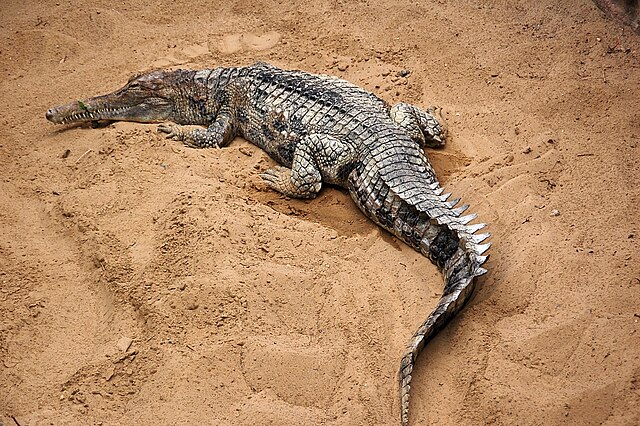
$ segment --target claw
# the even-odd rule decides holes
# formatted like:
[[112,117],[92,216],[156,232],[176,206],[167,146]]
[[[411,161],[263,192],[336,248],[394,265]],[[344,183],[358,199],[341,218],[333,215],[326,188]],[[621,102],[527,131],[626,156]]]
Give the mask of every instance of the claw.
[[280,166],[275,167],[267,170],[259,175],[262,179],[268,182],[276,183],[282,180],[282,175],[287,168]]
[[157,132],[162,133],[166,133],[166,134],[165,138],[175,140],[181,140],[183,139],[183,135],[181,131],[177,127],[170,125],[164,124],[160,124],[157,128]]
[[[184,139],[182,139],[183,144],[188,147],[193,148],[201,148],[200,146],[191,140],[186,138]],[[172,139],[176,140],[180,140],[181,139],[175,138]],[[218,147],[217,145],[213,147]]]

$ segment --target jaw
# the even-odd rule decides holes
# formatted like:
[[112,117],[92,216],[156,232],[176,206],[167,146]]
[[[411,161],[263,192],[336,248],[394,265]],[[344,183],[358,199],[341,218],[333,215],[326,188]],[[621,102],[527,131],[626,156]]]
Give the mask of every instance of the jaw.
[[76,101],[49,109],[46,114],[46,118],[53,123],[61,124],[103,121],[131,121],[148,123],[150,122],[175,121],[174,105],[180,96],[180,91],[176,90],[176,86],[183,78],[184,71],[164,71],[160,70],[133,76],[125,86],[115,92],[81,101]]
[[171,107],[170,103],[159,98],[152,98],[140,99],[123,97],[115,94],[100,96],[81,101],[76,101],[49,109],[46,114],[46,118],[53,123],[62,124],[104,121],[131,121],[147,123],[165,121],[171,118]]

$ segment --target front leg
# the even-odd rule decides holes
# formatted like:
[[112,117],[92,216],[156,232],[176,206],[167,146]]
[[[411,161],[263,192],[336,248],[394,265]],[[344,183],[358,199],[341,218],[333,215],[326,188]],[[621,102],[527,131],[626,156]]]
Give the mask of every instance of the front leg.
[[159,132],[167,133],[166,137],[175,140],[183,141],[185,145],[195,148],[220,148],[229,145],[236,134],[235,121],[232,115],[228,109],[224,109],[219,112],[214,122],[206,129],[199,129],[187,130],[180,126],[176,125],[162,124],[157,127]]
[[422,146],[435,147],[439,147],[443,146],[445,142],[446,132],[434,115],[436,110],[432,107],[426,112],[413,105],[405,103],[398,103],[391,108],[389,113],[392,119],[402,128],[407,132],[410,137]]

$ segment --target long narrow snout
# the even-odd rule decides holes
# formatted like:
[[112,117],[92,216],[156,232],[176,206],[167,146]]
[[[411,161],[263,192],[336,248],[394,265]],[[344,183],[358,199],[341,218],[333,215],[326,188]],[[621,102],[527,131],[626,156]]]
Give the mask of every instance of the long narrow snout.
[[82,122],[86,122],[109,119],[102,114],[100,108],[95,111],[91,111],[83,101],[76,101],[71,103],[51,108],[45,114],[46,119],[57,124],[62,124]]
[[174,107],[176,99],[182,94],[174,89],[173,82],[185,71],[155,71],[135,76],[122,88],[112,93],[83,100],[79,100],[51,108],[46,112],[45,117],[50,121],[57,124],[77,123],[107,120],[112,121],[157,122],[174,119]]

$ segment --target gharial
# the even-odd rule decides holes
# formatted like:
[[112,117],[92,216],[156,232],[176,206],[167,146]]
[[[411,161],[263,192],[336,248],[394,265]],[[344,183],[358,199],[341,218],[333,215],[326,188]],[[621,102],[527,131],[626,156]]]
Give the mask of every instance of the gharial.
[[484,254],[491,244],[481,244],[490,234],[476,234],[485,224],[470,224],[476,214],[462,216],[469,205],[456,206],[460,199],[448,201],[422,148],[443,146],[445,133],[433,114],[406,103],[391,106],[373,94],[337,77],[285,70],[264,63],[243,67],[225,67],[201,70],[158,70],[132,77],[126,85],[113,93],[52,108],[46,112],[46,119],[60,124],[101,121],[171,122],[181,125],[199,125],[208,127],[194,129],[168,124],[159,124],[158,131],[195,148],[224,147],[236,136],[240,136],[261,148],[281,165],[266,171],[261,176],[269,187],[289,197],[314,198],[324,183],[345,187],[357,205],[370,219],[430,259],[444,274],[444,290],[436,307],[409,340],[401,360],[399,374],[401,425],[407,425],[409,420],[409,395],[414,363],[427,342],[460,310],[473,292],[475,278],[487,272],[482,266],[487,258]]

